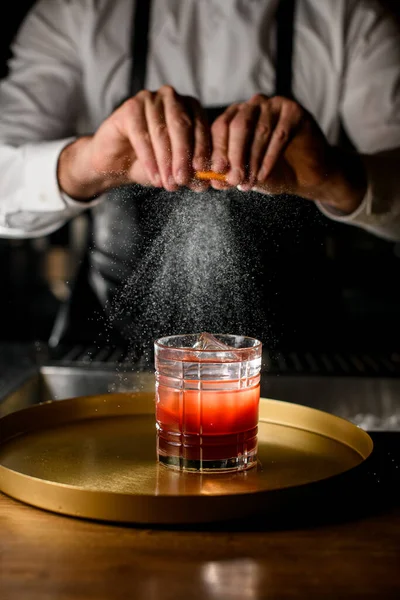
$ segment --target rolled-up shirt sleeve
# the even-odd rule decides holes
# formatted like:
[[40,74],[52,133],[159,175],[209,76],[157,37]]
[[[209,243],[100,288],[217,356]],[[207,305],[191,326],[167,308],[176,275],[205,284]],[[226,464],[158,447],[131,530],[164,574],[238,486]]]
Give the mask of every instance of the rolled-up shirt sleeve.
[[400,167],[400,151],[395,151],[362,157],[368,180],[367,191],[363,200],[358,208],[351,214],[345,215],[325,205],[318,203],[321,211],[328,217],[334,220],[348,224],[358,226],[382,238],[396,242],[400,240],[400,196],[398,179],[395,174]]
[[400,42],[399,28],[393,19],[375,2],[363,3],[353,1],[349,3],[349,10],[345,46],[345,64],[341,106],[341,115],[343,124],[356,149],[362,157],[367,178],[367,192],[361,204],[353,214],[342,215],[326,205],[317,203],[321,211],[331,219],[360,227],[380,237],[394,241],[400,240]]
[[40,0],[28,14],[12,46],[13,56],[9,65],[9,74],[0,84],[0,237],[25,238],[46,235],[62,226],[66,222],[102,199],[89,203],[77,202],[62,193],[58,185],[57,174],[58,158],[63,148],[75,139],[75,127],[82,96],[80,65],[78,53],[79,20],[74,11],[66,12],[63,0]]

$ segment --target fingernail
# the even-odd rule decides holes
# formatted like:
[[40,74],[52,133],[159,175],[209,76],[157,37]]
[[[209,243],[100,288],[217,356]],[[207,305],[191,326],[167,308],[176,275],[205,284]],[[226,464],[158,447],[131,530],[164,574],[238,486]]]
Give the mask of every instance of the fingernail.
[[174,178],[171,173],[171,175],[169,175],[167,181],[168,181],[168,185],[172,187],[172,186],[176,186],[176,183]]
[[208,170],[208,166],[210,165],[205,164],[204,160],[201,158],[194,158],[192,162],[192,167],[194,171],[203,171]]
[[229,179],[232,185],[239,185],[243,178],[243,174],[239,168],[234,168],[229,174]]
[[178,184],[183,185],[186,181],[186,173],[184,169],[182,168],[180,168],[177,172],[176,181],[177,179]]
[[227,168],[227,164],[225,160],[220,158],[212,161],[212,169],[217,172],[222,172]]
[[262,194],[269,195],[267,189],[264,189],[260,186],[254,186],[251,191],[254,192],[260,193]]
[[153,181],[156,186],[160,186],[162,185],[162,181],[160,176],[159,173],[154,173],[153,177]]
[[208,186],[200,185],[202,186],[197,186],[193,188],[194,192],[197,193],[201,193],[207,190],[208,188]]

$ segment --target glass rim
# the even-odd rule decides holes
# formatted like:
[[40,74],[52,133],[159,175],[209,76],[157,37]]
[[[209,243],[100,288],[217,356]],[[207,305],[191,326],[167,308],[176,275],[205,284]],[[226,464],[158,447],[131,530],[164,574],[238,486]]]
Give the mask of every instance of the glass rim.
[[162,343],[166,340],[188,337],[195,337],[201,335],[201,331],[196,333],[184,334],[176,334],[162,337],[155,340],[154,345],[161,349],[183,352],[203,353],[216,354],[231,353],[232,351],[239,352],[243,352],[256,351],[262,348],[262,342],[257,338],[249,336],[234,334],[212,333],[213,336],[220,336],[234,338],[240,338],[244,340],[251,340],[256,342],[254,345],[241,347],[232,347],[221,349],[201,349],[190,346],[172,346]]

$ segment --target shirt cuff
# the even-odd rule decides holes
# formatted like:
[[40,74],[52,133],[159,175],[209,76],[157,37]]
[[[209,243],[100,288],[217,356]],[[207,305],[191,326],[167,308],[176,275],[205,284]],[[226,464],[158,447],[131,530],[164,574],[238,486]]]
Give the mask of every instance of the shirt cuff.
[[23,184],[8,210],[5,214],[0,232],[0,237],[21,238],[37,237],[47,235],[59,228],[66,222],[103,201],[104,195],[88,202],[80,202],[71,198],[60,190],[57,175],[58,162],[60,154],[65,147],[76,139],[75,137],[56,141],[37,144],[27,144],[23,149]]
[[362,201],[355,211],[349,214],[344,213],[318,201],[315,202],[320,211],[327,217],[334,221],[362,226],[367,219],[370,212],[372,197],[372,189],[370,184],[369,184],[365,195]]
[[31,145],[31,144],[26,145],[24,150],[25,154],[26,167],[25,172],[25,189],[29,189],[29,196],[24,199],[24,203],[23,210],[35,212],[66,212],[66,217],[74,216],[100,202],[102,198],[96,198],[95,200],[87,202],[80,202],[73,199],[61,191],[58,183],[57,170],[59,157],[63,149],[77,138],[73,137],[57,141]]
[[103,201],[107,196],[107,194],[103,194],[90,201],[84,201],[84,202],[73,199],[63,192],[60,192],[63,200],[66,206],[73,211],[80,212],[93,207],[97,205]]
[[317,206],[324,215],[335,221],[357,226],[381,238],[391,242],[400,242],[400,193],[398,180],[399,158],[399,149],[394,150],[374,155],[363,155],[362,158],[367,176],[368,185],[366,194],[359,207],[352,213],[348,215],[336,211],[332,208],[317,201]]

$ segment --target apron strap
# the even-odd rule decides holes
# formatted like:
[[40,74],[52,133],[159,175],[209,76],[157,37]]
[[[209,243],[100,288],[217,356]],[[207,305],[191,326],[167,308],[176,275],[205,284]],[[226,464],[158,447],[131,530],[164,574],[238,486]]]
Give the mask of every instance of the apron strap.
[[131,73],[129,85],[129,95],[133,96],[145,88],[145,83],[147,68],[147,61],[151,10],[152,0],[135,0],[135,5],[132,16],[131,51]]
[[280,0],[276,15],[277,25],[277,42],[276,65],[276,73],[275,94],[289,98],[293,98],[292,83],[293,40],[294,36],[295,0]]

